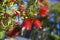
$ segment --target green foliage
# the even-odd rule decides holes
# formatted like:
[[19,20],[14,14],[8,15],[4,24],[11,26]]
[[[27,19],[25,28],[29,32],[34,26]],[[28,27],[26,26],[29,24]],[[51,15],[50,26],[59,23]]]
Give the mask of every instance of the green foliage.
[[56,3],[50,6],[52,6],[52,11],[56,13],[58,14],[56,15],[60,15],[59,12],[60,14],[60,3]]
[[5,32],[4,31],[0,31],[0,39],[2,39],[5,35],[4,34]]

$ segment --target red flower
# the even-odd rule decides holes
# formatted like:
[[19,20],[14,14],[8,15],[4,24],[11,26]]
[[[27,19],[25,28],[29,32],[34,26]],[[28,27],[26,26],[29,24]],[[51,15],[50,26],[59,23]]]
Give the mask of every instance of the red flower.
[[34,19],[34,24],[36,27],[38,29],[42,27],[42,22],[41,24],[40,20],[36,19]]
[[42,6],[41,9],[42,10],[46,11],[49,10],[47,6]]
[[40,10],[39,9],[38,14],[40,17],[45,17],[47,14],[48,13],[42,10]]
[[19,33],[19,29],[17,29],[17,27],[14,28],[8,31],[7,35],[10,37],[13,37],[18,35]]
[[45,17],[47,15],[48,11],[48,7],[44,6],[42,6],[41,9],[38,10],[38,15],[42,17]]
[[7,18],[11,16],[10,14],[6,13],[5,16]]
[[45,1],[44,0],[40,0],[41,3]]
[[25,19],[25,20],[22,25],[22,27],[26,27],[27,30],[31,30],[32,24],[32,23],[31,19]]
[[18,25],[19,23],[20,22],[15,22],[15,25]]
[[12,0],[10,1],[15,2],[17,0]]

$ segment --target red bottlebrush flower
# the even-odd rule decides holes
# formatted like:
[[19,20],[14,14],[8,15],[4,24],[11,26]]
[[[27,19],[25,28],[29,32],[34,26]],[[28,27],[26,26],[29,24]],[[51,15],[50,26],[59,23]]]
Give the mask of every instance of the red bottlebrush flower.
[[45,1],[44,0],[40,0],[41,3]]
[[42,27],[42,24],[38,19],[34,19],[34,24],[36,27],[38,29]]
[[20,16],[21,15],[19,11],[16,11],[16,16]]
[[7,18],[11,16],[10,14],[6,13],[5,14],[6,19]]
[[17,0],[12,0],[10,1],[15,2]]
[[16,26],[15,28],[12,28],[12,29],[8,31],[7,35],[10,37],[13,37],[18,35],[19,33],[19,28],[18,30]]
[[20,22],[15,22],[15,25],[18,25],[19,23]]
[[48,11],[49,10],[47,6],[43,6],[42,5],[41,10]]
[[48,11],[48,7],[44,6],[42,6],[41,9],[38,10],[38,15],[42,17],[45,17],[47,15]]
[[31,19],[25,19],[25,20],[22,25],[23,28],[24,26],[27,30],[31,30],[32,24],[32,23]]
[[48,13],[43,10],[39,10],[38,13],[39,16],[44,17],[47,15],[47,14]]

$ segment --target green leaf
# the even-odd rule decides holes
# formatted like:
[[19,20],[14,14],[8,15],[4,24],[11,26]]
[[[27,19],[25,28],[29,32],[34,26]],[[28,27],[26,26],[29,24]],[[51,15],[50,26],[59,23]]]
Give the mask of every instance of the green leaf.
[[0,12],[4,12],[3,13],[5,12],[5,8],[2,6],[0,6]]
[[5,35],[5,32],[4,31],[0,31],[0,39],[3,39]]
[[28,1],[28,8],[32,5],[34,5],[35,0],[30,1],[32,0]]

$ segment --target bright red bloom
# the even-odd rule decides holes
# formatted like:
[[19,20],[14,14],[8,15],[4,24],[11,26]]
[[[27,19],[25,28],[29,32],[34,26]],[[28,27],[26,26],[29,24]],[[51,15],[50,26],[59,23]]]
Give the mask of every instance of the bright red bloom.
[[48,7],[44,6],[42,6],[41,9],[38,10],[38,15],[42,17],[45,17],[47,15],[48,11]]
[[40,20],[36,19],[34,19],[34,24],[36,27],[38,29],[42,27],[42,22],[41,24]]
[[19,29],[17,29],[17,27],[14,28],[8,31],[7,35],[10,37],[13,37],[18,35],[19,33]]
[[45,1],[44,0],[40,0],[41,3]]
[[18,25],[19,23],[20,22],[15,22],[15,25]]
[[26,27],[27,30],[31,30],[32,24],[32,23],[31,19],[25,19],[22,25],[22,27]]
[[47,6],[42,6],[41,9],[42,10],[46,11],[49,10]]
[[10,14],[6,13],[5,16],[7,18],[11,16]]
[[17,0],[12,0],[10,1],[15,2]]

